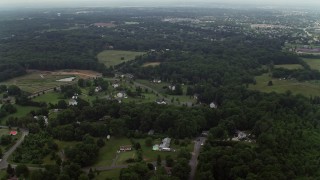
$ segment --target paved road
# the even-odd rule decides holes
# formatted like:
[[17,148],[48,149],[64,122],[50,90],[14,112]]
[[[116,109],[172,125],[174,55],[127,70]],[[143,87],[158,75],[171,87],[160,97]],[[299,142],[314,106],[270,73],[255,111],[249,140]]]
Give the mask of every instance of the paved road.
[[[8,151],[4,153],[2,159],[0,163],[0,169],[6,169],[8,165],[8,162],[7,161],[10,155],[20,146],[23,141],[26,135],[27,136],[29,133],[29,131],[24,129],[21,129],[22,136],[21,137]],[[2,126],[0,127],[5,128],[6,128],[8,127]]]
[[191,171],[189,176],[189,180],[194,180],[195,175],[198,163],[198,158],[200,151],[200,150],[202,146],[201,144],[204,144],[206,140],[206,138],[204,137],[198,137],[195,142],[194,149],[193,153],[192,151],[192,156],[190,160],[189,164],[191,168]]

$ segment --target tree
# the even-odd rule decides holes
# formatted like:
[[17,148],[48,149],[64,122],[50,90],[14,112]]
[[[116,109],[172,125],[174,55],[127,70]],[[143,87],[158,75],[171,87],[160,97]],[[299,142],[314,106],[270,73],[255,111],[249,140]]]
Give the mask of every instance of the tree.
[[29,175],[29,170],[27,166],[23,164],[21,165],[17,165],[15,169],[16,176],[20,177],[21,175],[25,178],[27,178]]
[[7,173],[10,177],[14,175],[15,171],[14,173],[14,168],[11,167],[11,164],[8,164],[6,171]]
[[65,109],[69,106],[68,105],[65,101],[66,100],[59,100],[58,105],[57,103],[57,108],[60,109]]
[[16,95],[20,95],[21,93],[21,91],[19,87],[15,85],[10,85],[8,88],[8,95],[12,96]]
[[30,174],[29,179],[32,180],[43,180],[44,179],[42,171],[38,170],[34,170],[30,172]]
[[165,159],[166,159],[166,166],[169,167],[173,167],[174,163],[174,159],[169,155],[167,155]]
[[157,157],[157,166],[161,166],[162,162],[161,156],[159,154]]
[[90,168],[88,175],[88,176],[90,180],[94,178],[95,176],[95,175],[92,169]]
[[182,159],[178,159],[177,163],[173,166],[172,171],[172,175],[179,178],[180,179],[188,179],[190,171],[191,171],[191,169],[188,163],[188,160],[183,158]]
[[97,141],[97,144],[100,148],[104,146],[105,144],[104,140],[101,138],[100,137]]
[[269,81],[268,84],[268,86],[273,86],[273,82],[271,81]]
[[153,139],[150,137],[148,137],[147,139],[146,137],[145,144],[147,147],[151,147],[153,143]]

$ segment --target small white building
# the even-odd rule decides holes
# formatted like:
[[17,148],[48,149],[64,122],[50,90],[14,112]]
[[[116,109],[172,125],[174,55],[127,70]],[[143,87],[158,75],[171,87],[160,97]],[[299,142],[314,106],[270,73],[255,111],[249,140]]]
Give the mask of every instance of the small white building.
[[69,100],[69,106],[75,106],[79,103],[74,99],[70,99],[72,100]]
[[175,85],[169,85],[168,87],[171,91],[175,91],[176,87]]
[[113,83],[115,84],[112,84],[113,89],[114,88],[118,88],[120,85],[117,83]]
[[215,109],[217,108],[217,105],[213,102],[211,102],[209,106],[210,108]]

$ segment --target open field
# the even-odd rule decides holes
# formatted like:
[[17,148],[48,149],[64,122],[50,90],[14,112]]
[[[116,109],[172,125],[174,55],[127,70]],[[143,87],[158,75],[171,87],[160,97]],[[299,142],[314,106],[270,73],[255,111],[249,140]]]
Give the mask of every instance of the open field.
[[97,55],[99,62],[103,63],[107,66],[114,66],[122,63],[125,62],[132,60],[137,56],[145,54],[142,52],[126,51],[114,50],[105,50]]
[[77,77],[86,79],[101,76],[101,74],[93,71],[83,70],[77,70],[45,71],[41,71],[31,70],[33,71],[29,71],[27,75],[22,76],[15,78],[9,80],[1,83],[0,84],[11,85],[16,85],[22,89],[22,90],[30,93],[34,93],[39,92],[62,85],[67,84],[74,83],[77,81],[75,80],[71,82],[61,82],[57,81],[65,78],[76,77]]
[[0,118],[0,123],[4,125],[6,120],[10,117],[22,117],[26,115],[31,111],[33,110],[37,110],[40,108],[31,106],[27,106],[13,105],[17,108],[17,112],[13,114],[7,115],[6,117],[2,118]]
[[116,162],[116,165],[120,165],[127,164],[126,161],[126,160],[131,158],[135,158],[136,154],[136,151],[132,150],[134,151],[123,152],[119,153],[119,156]]
[[107,179],[112,180],[118,180],[119,178],[121,169],[112,169],[114,170],[104,171],[100,172],[99,175],[98,175],[93,179],[98,180],[103,180]]
[[[268,77],[268,73],[263,75],[259,76],[256,77],[256,85],[251,85],[250,84],[249,89],[256,90],[269,93],[269,92],[284,93],[289,90],[294,94],[301,94],[307,97],[312,96],[319,96],[320,94],[320,82],[315,81],[301,82],[294,80],[283,80],[275,79],[269,76]],[[273,86],[269,86],[267,85],[270,80],[272,80],[273,84]]]
[[9,129],[7,129],[1,128],[0,131],[0,137],[4,135],[9,135],[9,131],[10,133]]
[[310,67],[312,69],[320,71],[320,59],[314,58],[315,59],[311,58],[304,58],[303,61],[305,61]]
[[158,62],[147,62],[149,63],[145,63],[141,66],[144,67],[153,67],[158,66],[162,63]]
[[47,93],[46,93],[37,97],[34,98],[33,101],[38,102],[44,102],[49,103],[56,104],[61,100],[63,99],[63,95],[56,92],[49,92]]
[[304,69],[302,68],[304,67],[299,64],[286,64],[282,65],[274,65],[275,68],[282,68],[291,70],[298,69]]
[[127,145],[131,145],[131,143],[129,139],[127,138],[111,138],[108,142],[107,140],[105,146],[100,149],[98,159],[97,157],[97,162],[93,165],[96,166],[111,166],[113,162],[113,160],[116,156],[120,146]]

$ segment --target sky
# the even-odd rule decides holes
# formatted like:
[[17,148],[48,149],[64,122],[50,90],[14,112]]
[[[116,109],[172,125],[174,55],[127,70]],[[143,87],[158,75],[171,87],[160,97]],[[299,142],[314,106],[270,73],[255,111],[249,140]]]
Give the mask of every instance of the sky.
[[244,5],[248,4],[253,5],[271,5],[292,6],[296,7],[305,6],[320,6],[320,0],[0,0],[0,8],[29,7],[27,8],[38,7],[86,7],[93,6],[91,7],[99,6],[103,6],[107,7],[109,6],[113,7],[120,6],[171,6],[169,5],[176,6],[206,6],[212,4],[212,5],[219,4],[226,4],[239,5],[243,4]]

